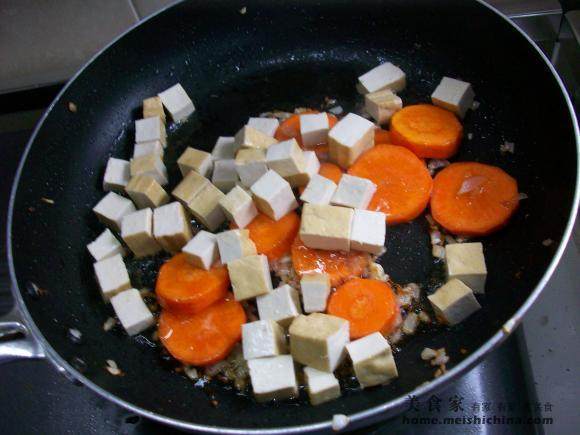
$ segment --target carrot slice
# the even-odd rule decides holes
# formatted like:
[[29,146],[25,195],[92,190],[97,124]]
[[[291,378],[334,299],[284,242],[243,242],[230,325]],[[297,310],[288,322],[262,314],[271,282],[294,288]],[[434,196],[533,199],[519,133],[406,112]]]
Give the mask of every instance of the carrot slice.
[[375,144],[390,144],[391,142],[391,136],[389,131],[381,129],[376,129],[374,138]]
[[367,209],[384,212],[387,216],[387,224],[396,224],[409,221],[420,215],[428,204],[433,182],[424,162],[407,149],[403,147],[392,145],[377,145],[366,152],[349,168],[348,173],[357,176],[369,179],[377,185],[377,189]]
[[269,261],[277,260],[290,251],[292,243],[298,233],[300,225],[300,217],[294,212],[290,212],[279,220],[275,221],[269,217],[261,213],[245,228],[249,230],[249,237],[255,243],[258,254],[263,254],[267,256]]
[[230,284],[229,276],[225,266],[215,267],[207,271],[191,265],[184,254],[177,254],[161,266],[156,283],[156,295],[161,306],[170,310],[185,313],[196,313],[211,305],[225,296]]
[[381,281],[369,279],[353,278],[342,285],[331,295],[327,308],[327,313],[350,321],[350,339],[356,339],[375,332],[390,333],[395,322],[398,311],[398,304],[394,293],[390,285]]
[[519,203],[518,187],[516,180],[498,167],[472,162],[462,162],[451,164],[436,175],[434,182],[433,193],[431,201],[431,210],[433,218],[442,226],[450,232],[461,235],[472,236],[480,236],[489,234],[504,226],[515,211]]
[[188,314],[176,313],[169,310],[163,310],[159,319],[159,326],[158,333],[162,343],[172,356],[186,364],[201,366],[213,364],[226,358],[234,346],[241,338],[241,326],[247,319],[242,305],[234,299],[230,292],[226,298],[195,314]]
[[[339,166],[329,162],[322,162],[318,174],[338,184],[344,172]],[[305,186],[299,186],[299,193],[302,194],[305,189]]]
[[[299,114],[295,114],[281,123],[275,134],[275,139],[282,141],[288,140],[294,138],[302,148],[304,148],[300,131],[300,115],[307,114],[315,114],[320,112],[314,110],[309,110]],[[333,114],[327,114],[329,123],[329,128],[331,128],[339,121]],[[310,148],[319,152],[327,152],[328,148],[327,146],[322,146],[318,145]]]
[[444,159],[452,156],[457,152],[461,139],[463,129],[456,116],[451,112],[435,106],[426,104],[406,106],[394,114],[391,120],[390,130],[392,143],[407,147],[419,157]]
[[347,252],[312,249],[305,246],[298,236],[293,243],[291,253],[293,266],[295,271],[299,276],[310,273],[325,273],[329,275],[332,287],[336,287],[348,279],[361,276],[366,270],[369,260],[368,254],[356,251]]

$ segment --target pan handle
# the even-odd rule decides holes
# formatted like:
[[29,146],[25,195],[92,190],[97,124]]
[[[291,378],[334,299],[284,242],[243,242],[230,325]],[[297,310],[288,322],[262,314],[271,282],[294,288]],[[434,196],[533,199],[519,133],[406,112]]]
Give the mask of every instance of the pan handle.
[[0,365],[6,363],[17,360],[26,359],[41,359],[45,358],[45,354],[41,346],[32,336],[22,320],[16,305],[12,310],[4,316],[0,317]]

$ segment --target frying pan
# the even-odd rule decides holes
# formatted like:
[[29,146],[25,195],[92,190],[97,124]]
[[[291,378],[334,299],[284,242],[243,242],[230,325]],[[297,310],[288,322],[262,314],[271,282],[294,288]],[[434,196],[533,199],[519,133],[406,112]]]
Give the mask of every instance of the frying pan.
[[[12,322],[2,324],[2,331],[21,332],[17,339],[0,343],[1,360],[44,356],[63,372],[108,399],[149,418],[185,429],[236,433],[328,430],[333,413],[347,414],[353,428],[395,415],[408,407],[407,395],[429,395],[472,367],[511,333],[552,274],[569,236],[578,202],[578,127],[567,95],[553,68],[535,45],[498,12],[477,1],[392,0],[312,2],[215,0],[211,2],[188,1],[166,9],[123,35],[99,54],[70,81],[44,115],[32,137],[20,165],[11,197],[8,230],[8,253],[14,295],[17,303]],[[103,195],[100,186],[107,157],[129,158],[133,142],[133,121],[138,118],[142,100],[180,81],[198,106],[192,120],[171,130],[167,158],[171,180],[179,180],[175,159],[187,145],[210,149],[218,135],[232,135],[250,116],[271,109],[291,109],[297,106],[319,107],[325,96],[336,98],[346,111],[355,110],[358,100],[354,87],[357,75],[388,59],[406,71],[409,84],[402,97],[406,104],[426,101],[444,74],[472,82],[481,108],[468,114],[463,126],[473,139],[465,139],[456,160],[472,160],[500,166],[518,180],[521,191],[529,195],[505,229],[483,240],[489,272],[486,294],[480,297],[483,309],[458,326],[424,330],[395,352],[400,378],[387,386],[365,390],[347,389],[341,399],[316,407],[302,405],[303,400],[263,405],[214,383],[202,390],[166,367],[156,346],[143,337],[129,338],[121,331],[103,332],[102,324],[113,312],[100,298],[85,245],[102,230],[90,209]],[[428,228],[423,217],[409,224],[389,227],[382,265],[397,283],[420,282],[430,293],[441,271],[430,255]],[[424,346],[445,347],[451,358],[446,374],[433,380],[433,369],[418,358]],[[106,359],[114,359],[126,375],[113,376],[103,369]],[[133,285],[152,285],[153,278],[142,268]],[[498,146],[507,140],[515,143],[515,154],[503,155]],[[81,344],[69,339],[70,327],[82,332]],[[68,102],[76,103],[76,112],[68,110]],[[220,404],[211,406],[210,397]]]

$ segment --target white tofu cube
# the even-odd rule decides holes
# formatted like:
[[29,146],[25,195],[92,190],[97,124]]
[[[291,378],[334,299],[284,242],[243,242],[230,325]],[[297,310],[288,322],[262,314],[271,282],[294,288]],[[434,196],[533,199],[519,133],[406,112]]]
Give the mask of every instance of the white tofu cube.
[[255,397],[258,402],[264,402],[276,399],[281,400],[298,396],[298,389],[294,367],[294,363],[291,356],[287,355],[281,355],[272,357],[248,360],[248,364],[252,386]]
[[259,316],[261,320],[272,320],[278,322],[282,327],[288,327],[292,320],[302,313],[300,305],[300,298],[298,292],[288,284],[284,284],[265,295],[259,296],[256,300]]
[[445,252],[447,275],[448,280],[454,279],[458,279],[463,282],[477,294],[481,294],[485,293],[485,286],[487,271],[482,243],[458,243],[456,244],[449,244],[445,246]]
[[223,137],[219,136],[217,140],[212,151],[212,157],[214,161],[234,159],[235,158],[235,154],[238,149],[235,143],[235,137]]
[[99,220],[110,228],[117,232],[120,232],[122,220],[124,216],[135,211],[135,207],[132,201],[113,192],[109,192],[93,209],[94,212]]
[[248,360],[260,358],[276,356],[288,352],[285,333],[282,327],[272,320],[260,320],[253,322],[242,324],[242,343],[244,359]]
[[132,288],[121,292],[111,298],[111,303],[114,309],[115,313],[123,327],[130,336],[138,334],[154,325],[155,320],[152,314],[143,300],[138,290]]
[[333,372],[343,360],[345,355],[345,346],[349,341],[349,321],[333,316],[320,313],[313,313],[307,316],[300,315],[293,321],[289,329],[291,354],[295,361],[325,372]]
[[158,94],[163,104],[172,117],[174,122],[178,123],[184,120],[195,111],[194,104],[180,83],[178,83],[168,89]]
[[235,161],[236,170],[243,186],[249,187],[253,184],[263,175],[268,171],[265,151],[258,149],[242,149],[237,153]]
[[106,229],[92,242],[87,245],[87,249],[95,260],[96,261],[100,261],[118,254],[123,256],[127,253],[125,249],[110,230]]
[[388,341],[378,332],[377,332],[353,341],[345,346],[352,361],[355,374],[362,388],[389,383],[393,379],[398,377],[397,367]]
[[150,142],[135,143],[133,155],[133,159],[151,154],[158,155],[162,160],[164,155],[164,150],[163,146],[160,141],[152,141]]
[[312,405],[318,405],[335,399],[341,396],[340,386],[338,380],[333,374],[315,369],[311,367],[305,367],[304,372],[307,392]]
[[282,177],[286,179],[306,171],[306,162],[302,150],[295,139],[289,139],[291,140],[284,141],[271,145],[268,149],[266,155],[266,161],[269,168],[277,173]]
[[156,208],[169,202],[170,198],[166,191],[163,188],[155,179],[147,175],[139,175],[132,178],[124,190],[134,202],[139,209],[148,208]]
[[300,115],[300,131],[303,145],[306,147],[312,147],[317,145],[326,144],[329,130],[329,124],[328,115],[324,112],[319,114],[306,114]]
[[241,301],[263,295],[272,291],[272,284],[267,257],[264,255],[251,255],[229,262],[227,266],[233,290],[234,296],[237,301]]
[[350,233],[354,211],[348,208],[326,205],[304,204],[303,208],[301,224],[299,235],[303,243],[308,247],[316,249],[350,251]]
[[343,174],[337,188],[330,202],[335,205],[359,209],[366,209],[368,206],[377,188],[373,182],[367,179],[346,174]]
[[130,162],[121,159],[109,158],[107,163],[103,180],[103,191],[112,191],[123,192],[130,179]]
[[276,221],[298,207],[298,204],[296,200],[290,184],[274,171],[270,170],[265,174],[250,187],[257,207],[260,211]]
[[269,136],[274,137],[275,133],[279,126],[279,121],[275,118],[268,118],[250,117],[247,125]]
[[141,175],[146,175],[154,178],[162,187],[168,183],[168,177],[167,170],[161,158],[155,154],[150,154],[132,159],[130,163],[130,173],[132,178]]
[[438,319],[450,325],[454,325],[461,322],[481,308],[471,289],[461,281],[457,279],[452,279],[442,286],[434,293],[428,296],[430,302]]
[[174,202],[158,208],[154,210],[154,224],[153,229],[154,237],[165,250],[171,253],[178,253],[192,237],[192,233],[190,223],[187,218],[183,206],[178,202]]
[[214,162],[214,168],[212,176],[212,183],[224,193],[228,193],[240,180],[236,169],[235,160],[233,159],[222,159]]
[[137,143],[159,141],[165,148],[166,144],[166,134],[165,125],[159,116],[135,120],[135,142]]
[[225,215],[231,222],[235,223],[238,228],[245,228],[258,214],[257,209],[249,193],[239,186],[235,186],[225,197],[221,199],[219,203],[223,210]]
[[219,189],[209,182],[187,205],[187,209],[192,213],[195,219],[211,231],[215,231],[223,224],[226,219],[226,217],[220,204],[220,201],[226,196]]
[[314,174],[310,180],[300,198],[304,202],[312,204],[324,205],[329,204],[338,186],[332,181],[325,177],[315,174]]
[[190,171],[177,186],[172,192],[172,195],[185,206],[195,198],[202,190],[206,188],[210,181],[195,171]]
[[380,124],[384,124],[388,123],[394,113],[401,109],[402,109],[402,99],[390,90],[386,89],[381,91],[370,93],[365,95],[365,110]]
[[219,255],[216,235],[201,229],[183,248],[183,252],[191,264],[201,269],[209,270],[218,259]]
[[107,301],[116,294],[131,287],[130,279],[125,264],[121,255],[118,254],[95,263],[94,264],[94,270],[101,293],[105,301]]
[[123,218],[121,236],[127,245],[137,258],[153,255],[160,251],[161,247],[155,239],[153,235],[153,213],[151,209],[147,208],[127,215]]
[[431,96],[432,102],[435,105],[453,112],[461,118],[464,117],[468,109],[472,107],[475,95],[472,87],[470,83],[448,77],[444,77]]
[[220,255],[221,261],[223,264],[227,264],[235,260],[245,257],[255,255],[257,254],[256,247],[253,241],[249,237],[249,230],[235,229],[218,233],[216,236],[216,240]]
[[350,246],[351,250],[356,250],[370,253],[375,255],[379,255],[384,251],[384,247],[386,232],[386,217],[385,213],[374,211],[355,209],[352,223],[350,239]]
[[236,146],[243,149],[245,148],[260,149],[265,150],[271,145],[278,142],[277,140],[270,136],[257,129],[250,126],[246,125],[236,134],[235,139]]
[[191,171],[195,171],[205,177],[209,177],[213,168],[213,160],[211,154],[207,152],[193,148],[187,147],[185,151],[181,155],[177,161],[182,176],[184,176]]
[[374,146],[374,137],[375,125],[366,119],[356,114],[349,113],[334,126],[330,131],[328,136],[329,140],[329,159],[345,169],[352,165],[357,158],[364,152]]
[[157,96],[151,97],[143,100],[143,118],[155,117],[159,117],[165,125],[166,119],[165,114],[162,103],[161,99]]
[[293,176],[285,177],[292,187],[297,187],[306,186],[312,177],[319,172],[321,164],[317,157],[316,152],[312,151],[303,151],[303,155],[305,163],[304,170],[298,174]]
[[372,69],[358,78],[359,82],[362,86],[365,93],[375,92],[385,89],[389,89],[395,92],[402,91],[406,85],[406,74],[398,67],[389,62],[386,62]]
[[304,312],[308,313],[317,312],[324,312],[326,309],[328,298],[330,294],[330,279],[327,273],[310,273],[302,276],[300,283]]

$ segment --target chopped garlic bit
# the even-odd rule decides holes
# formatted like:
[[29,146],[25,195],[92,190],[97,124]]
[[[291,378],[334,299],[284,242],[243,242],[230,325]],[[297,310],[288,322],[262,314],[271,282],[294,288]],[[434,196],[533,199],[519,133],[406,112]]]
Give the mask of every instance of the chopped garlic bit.
[[502,154],[511,153],[509,154],[514,154],[515,150],[515,145],[513,142],[505,141],[504,143],[500,145],[500,151]]
[[369,278],[385,282],[389,280],[389,275],[385,273],[383,267],[379,264],[375,262],[371,261],[369,264]]
[[114,360],[108,359],[107,361],[106,359],[106,364],[105,368],[111,375],[116,376],[123,376],[124,374],[117,364]]
[[332,114],[337,115],[341,115],[344,111],[343,107],[341,106],[336,106],[331,108],[327,111],[330,112]]
[[518,200],[524,200],[529,198],[527,194],[522,192],[521,191],[518,195]]
[[437,245],[433,245],[432,248],[432,256],[435,258],[440,259],[444,259],[445,257],[445,249],[443,246]]
[[245,6],[241,8],[239,12],[241,13],[239,14],[245,15],[247,12],[247,6],[246,8]]
[[467,139],[470,140],[474,139],[473,138],[473,133],[468,133],[467,135]]
[[190,379],[195,381],[196,380],[200,377],[199,376],[196,368],[192,366],[184,366],[183,369],[186,376]]
[[54,205],[55,203],[56,202],[52,199],[44,197],[41,197],[40,199],[41,201],[51,205]]
[[421,359],[425,361],[427,361],[431,360],[437,356],[437,352],[434,349],[426,347],[422,350],[421,355]]
[[332,427],[333,431],[338,431],[342,430],[347,427],[350,421],[349,417],[343,414],[336,414],[334,415],[333,416],[332,423]]
[[543,246],[547,247],[553,244],[554,241],[552,239],[548,238],[549,239],[545,239],[542,243]]
[[435,356],[430,362],[432,366],[443,366],[448,363],[449,359],[449,357],[447,356],[445,348],[441,348],[436,351],[436,355]]
[[284,111],[274,110],[275,111],[264,112],[259,114],[260,119],[261,118],[276,118],[279,120],[285,120],[293,116],[293,113]]
[[411,335],[415,333],[418,325],[418,317],[416,313],[412,312],[410,312],[405,319],[402,326],[402,332],[407,335]]
[[480,102],[476,100],[474,100],[472,104],[471,109],[475,111],[476,110],[480,107]]
[[434,175],[437,170],[445,167],[449,165],[451,163],[447,160],[435,159],[431,159],[428,164],[428,169],[431,175]]
[[109,331],[117,324],[117,320],[115,318],[111,317],[110,317],[104,322],[103,326],[103,330],[105,331]]

